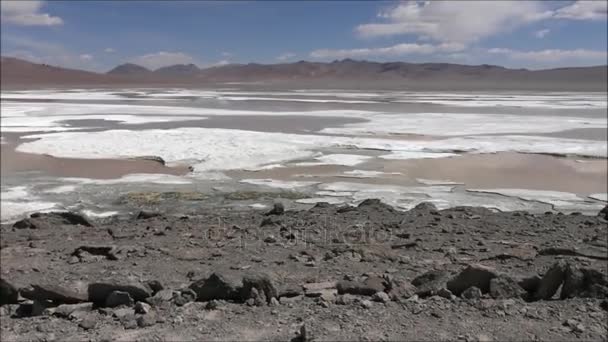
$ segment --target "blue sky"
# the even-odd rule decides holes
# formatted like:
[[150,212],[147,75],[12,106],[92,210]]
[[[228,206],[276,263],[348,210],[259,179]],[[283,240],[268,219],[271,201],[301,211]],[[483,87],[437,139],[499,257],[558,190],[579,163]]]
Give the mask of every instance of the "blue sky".
[[437,62],[475,64],[496,64],[514,67],[541,68],[606,64],[607,35],[606,0],[586,1],[287,1],[18,1],[2,0],[2,53],[44,63],[98,71],[105,71],[120,63],[133,62],[152,68],[179,63],[194,63],[202,67],[230,63],[276,63],[302,60],[321,61],[349,58],[382,61]]

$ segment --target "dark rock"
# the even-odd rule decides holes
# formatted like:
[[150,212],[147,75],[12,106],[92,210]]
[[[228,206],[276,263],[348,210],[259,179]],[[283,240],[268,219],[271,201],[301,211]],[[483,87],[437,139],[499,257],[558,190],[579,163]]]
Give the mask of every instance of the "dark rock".
[[473,301],[481,299],[482,295],[482,291],[478,288],[474,286],[472,286],[463,291],[462,290],[461,296],[462,298]]
[[246,301],[247,305],[252,306],[265,306],[267,302],[266,295],[265,297],[264,293],[260,293],[256,288],[251,288]]
[[542,299],[546,300],[551,298],[555,294],[562,283],[564,279],[565,272],[568,266],[568,264],[564,261],[560,261],[556,263],[545,273],[540,282],[537,290],[534,296],[534,298],[538,300]]
[[449,280],[450,272],[433,270],[434,271],[429,271],[413,279],[411,283],[416,287],[416,292],[420,297],[424,297],[436,295],[440,290],[446,288],[448,279]]
[[278,292],[272,280],[269,275],[263,274],[250,274],[243,277],[242,284],[242,294],[244,295],[243,299],[246,300],[250,298],[251,293],[251,289],[256,289],[259,293],[266,301],[268,304],[272,298],[278,298]]
[[160,291],[164,288],[160,282],[156,280],[151,280],[146,282],[147,286],[152,290],[152,294],[154,295],[158,292]]
[[313,207],[312,209],[323,209],[330,208],[333,206],[330,203],[326,202],[317,202]]
[[521,297],[525,296],[526,292],[516,281],[511,278],[507,276],[502,275],[492,279],[491,278],[489,291],[492,298],[497,299],[522,298]]
[[288,298],[295,297],[303,294],[301,287],[297,286],[286,286],[286,287],[282,289],[279,293],[279,298],[286,297]]
[[366,199],[361,202],[358,206],[360,208],[368,206],[382,206],[383,204],[380,199],[372,198],[368,199]]
[[275,203],[274,203],[273,207],[270,211],[265,214],[266,216],[275,215],[282,215],[285,211],[283,203],[277,202]]
[[88,227],[93,227],[93,226],[86,218],[81,215],[75,213],[69,212],[55,212],[53,213],[49,213],[52,215],[56,215],[62,218],[63,218],[66,223],[66,224],[75,225],[80,225]]
[[420,203],[414,207],[414,210],[419,211],[437,211],[437,207],[432,203],[428,202],[422,202]]
[[151,296],[152,290],[145,285],[136,281],[115,279],[116,280],[106,280],[105,282],[93,283],[89,285],[88,289],[89,297],[89,301],[93,302],[99,305],[104,305],[107,297],[113,292],[116,291],[127,292],[134,301],[142,301]]
[[356,211],[357,208],[349,205],[345,205],[338,208],[337,211],[339,213],[344,213],[354,211]]
[[129,293],[121,291],[112,291],[107,297],[105,301],[105,306],[108,307],[112,308],[117,307],[123,305],[127,306],[131,306],[135,303],[129,294]]
[[30,219],[29,218],[25,218],[14,223],[12,227],[14,228],[21,229],[34,229],[38,228],[36,224]]
[[119,259],[116,254],[116,246],[112,245],[102,246],[94,246],[89,245],[85,246],[81,246],[75,249],[71,255],[77,257],[81,259],[85,257],[86,253],[93,255],[102,256],[109,260],[117,260]]
[[11,284],[5,280],[0,278],[0,305],[11,304],[17,304],[18,302],[19,293],[17,289]]
[[194,282],[189,286],[196,294],[198,301],[207,301],[215,299],[234,300],[240,300],[241,298],[242,280],[240,276],[233,272],[225,272],[215,272],[205,279],[201,279]]
[[519,278],[518,283],[518,285],[529,293],[536,293],[536,290],[537,291],[541,281],[541,277],[537,275],[530,275],[532,276],[527,276]]
[[148,219],[161,216],[161,214],[157,212],[141,211],[140,211],[137,216],[136,219]]
[[85,289],[69,288],[61,285],[45,284],[33,284],[28,288],[21,289],[21,295],[25,298],[33,300],[44,301],[46,300],[51,301],[57,304],[75,304],[88,301],[88,295]]
[[353,294],[371,296],[378,292],[381,292],[385,290],[385,281],[382,277],[372,276],[366,279],[362,282],[358,281],[341,281],[337,283],[337,289],[339,294]]
[[580,297],[596,298],[601,299],[608,297],[608,276],[596,270],[585,268],[581,269],[572,265],[567,265],[564,274],[564,281],[560,296],[561,299]]
[[606,205],[598,214],[598,216],[605,219],[606,220],[608,220],[608,205]]
[[604,309],[603,310],[608,312],[608,299],[604,299],[600,304],[600,308]]
[[447,287],[453,294],[458,296],[465,290],[471,287],[477,287],[484,293],[488,293],[490,286],[490,281],[497,276],[496,272],[494,269],[478,264],[474,264],[467,267],[451,280],[447,282]]

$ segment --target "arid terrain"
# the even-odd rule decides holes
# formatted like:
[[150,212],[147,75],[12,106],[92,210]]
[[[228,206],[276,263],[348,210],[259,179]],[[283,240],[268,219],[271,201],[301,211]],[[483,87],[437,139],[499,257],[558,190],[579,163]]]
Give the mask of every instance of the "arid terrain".
[[309,210],[285,211],[279,203],[270,211],[242,210],[209,210],[202,208],[188,214],[161,215],[145,211],[130,219],[105,218],[94,222],[73,214],[36,214],[13,225],[2,225],[0,321],[3,341],[63,341],[67,340],[122,341],[278,340],[307,341],[363,340],[494,341],[606,341],[608,332],[607,207],[596,216],[516,212],[503,213],[475,207],[460,207],[439,211],[426,202],[407,212],[398,211],[375,200],[366,200],[357,207],[341,207],[320,203]]

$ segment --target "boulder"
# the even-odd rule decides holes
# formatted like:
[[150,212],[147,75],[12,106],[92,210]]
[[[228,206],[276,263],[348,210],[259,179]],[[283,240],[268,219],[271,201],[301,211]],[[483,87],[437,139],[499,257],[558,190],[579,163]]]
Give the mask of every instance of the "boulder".
[[414,207],[414,210],[419,211],[436,211],[438,210],[436,206],[433,203],[429,202],[422,202],[420,203]]
[[123,280],[119,279],[110,279],[103,282],[93,283],[89,285],[88,289],[89,297],[89,301],[93,302],[99,305],[105,305],[106,300],[111,293],[115,291],[127,292],[134,301],[143,301],[152,295],[152,291],[148,286],[136,281],[134,281],[127,279]]
[[606,220],[608,220],[608,205],[606,205],[598,214],[598,216]]
[[63,304],[56,307],[52,309],[51,313],[52,315],[64,318],[69,318],[71,319],[76,317],[87,313],[93,311],[93,303],[89,303],[71,304]]
[[242,294],[244,295],[243,299],[246,300],[250,298],[251,292],[252,289],[256,289],[262,299],[263,298],[268,304],[272,298],[278,298],[278,292],[270,276],[266,274],[258,274],[249,274],[243,277],[242,282]]
[[526,295],[526,291],[514,280],[510,277],[502,275],[492,279],[491,278],[489,292],[492,298],[497,299],[522,298]]
[[346,281],[346,280],[338,282],[336,286],[339,294],[353,294],[371,296],[378,292],[383,292],[385,289],[385,281],[382,277],[372,276],[361,282],[359,281]]
[[80,225],[88,227],[93,227],[93,225],[82,215],[71,212],[51,212],[49,213],[35,213],[29,216],[36,221],[40,221],[44,220],[52,224],[75,225]]
[[136,217],[136,219],[148,219],[161,216],[161,214],[157,212],[144,211],[140,211]]
[[157,322],[157,316],[154,312],[150,312],[146,314],[139,316],[136,320],[137,326],[143,328],[143,327],[147,327],[155,325]]
[[76,284],[75,286],[71,287],[46,283],[41,283],[37,284],[33,284],[28,288],[21,289],[21,295],[25,298],[40,301],[51,301],[57,304],[75,304],[89,301],[88,300],[88,295],[87,290],[84,284]]
[[237,273],[224,271],[220,272],[213,272],[207,279],[200,279],[192,283],[189,287],[191,289],[196,293],[196,297],[198,301],[207,301],[215,299],[234,300],[241,300],[242,280],[241,278]]
[[17,304],[18,302],[19,293],[17,289],[11,284],[5,280],[0,278],[0,305],[11,304]]
[[446,271],[442,271],[432,270],[434,271],[429,271],[413,279],[411,283],[416,287],[416,294],[421,297],[426,297],[436,295],[441,289],[445,289],[447,285],[446,284],[450,277],[450,273]]
[[135,303],[131,297],[128,292],[118,291],[112,291],[107,297],[105,301],[105,306],[108,307],[112,308],[124,305],[127,306],[131,306]]
[[266,216],[275,215],[282,215],[285,211],[283,203],[277,202],[275,203],[274,203],[273,207],[270,211],[265,214]]
[[28,218],[24,218],[24,219],[18,221],[14,223],[12,227],[18,229],[37,229],[38,227],[33,221],[33,220]]
[[372,296],[372,300],[376,301],[377,302],[386,303],[390,301],[390,298],[388,294],[384,292],[377,292]]
[[393,281],[391,285],[392,285],[391,289],[389,293],[392,300],[398,301],[403,299],[407,299],[411,297],[416,294],[417,288],[409,282],[405,281]]
[[561,300],[562,299],[577,297],[585,297],[602,299],[608,297],[608,276],[595,269],[581,268],[571,265],[565,267],[564,276],[564,281],[560,295]]
[[171,302],[171,301],[174,297],[174,295],[176,295],[173,290],[167,289],[163,289],[154,294],[153,296],[146,299],[146,302],[156,307],[159,307],[167,304]]
[[490,281],[497,276],[496,271],[492,268],[477,264],[472,264],[463,270],[455,277],[451,280],[447,282],[447,287],[453,294],[458,296],[465,290],[471,287],[477,287],[484,293],[488,293],[490,286]]
[[556,263],[544,274],[535,293],[534,298],[537,300],[545,299],[544,300],[550,299],[556,293],[560,286],[563,282],[565,274],[568,265],[565,261],[561,260]]
[[78,259],[83,259],[90,255],[102,256],[109,260],[117,260],[119,259],[117,255],[117,250],[116,246],[112,245],[85,245],[79,247],[74,250],[71,255],[80,258]]
[[519,286],[529,293],[533,294],[536,293],[541,281],[541,277],[535,274],[536,275],[525,276],[518,278],[517,282]]

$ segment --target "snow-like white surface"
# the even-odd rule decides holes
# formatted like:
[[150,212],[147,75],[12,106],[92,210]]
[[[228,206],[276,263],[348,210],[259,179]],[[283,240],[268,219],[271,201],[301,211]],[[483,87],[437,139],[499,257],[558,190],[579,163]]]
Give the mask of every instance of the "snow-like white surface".
[[301,199],[296,200],[297,203],[306,204],[314,204],[322,202],[325,202],[331,204],[338,204],[345,203],[345,201],[346,200],[335,197],[317,197],[313,198],[309,198]]
[[120,212],[114,211],[110,211],[100,212],[89,210],[82,210],[81,213],[88,217],[95,218],[105,218],[117,215]]
[[591,194],[587,197],[591,197],[590,198],[606,202],[608,202],[608,193],[597,193],[595,194]]
[[59,186],[45,190],[44,192],[47,193],[59,194],[64,193],[68,193],[76,191],[77,187],[78,186],[72,185],[61,185],[63,186]]
[[339,175],[338,176],[338,177],[349,178],[375,178],[383,176],[400,175],[402,174],[398,172],[393,172],[389,173],[385,172],[368,170],[353,170],[351,171],[346,171]]
[[372,158],[368,156],[349,154],[328,154],[330,155],[325,155],[315,158],[316,162],[304,162],[293,164],[296,166],[309,166],[330,165],[353,166],[363,163]]
[[286,189],[292,189],[306,187],[318,184],[318,182],[302,181],[285,181],[269,179],[244,179],[239,182],[249,184],[265,186],[273,188]]
[[379,158],[391,160],[396,160],[419,159],[428,159],[443,158],[456,157],[460,154],[450,153],[425,152],[407,151],[396,151],[386,155],[379,156]]
[[550,204],[557,210],[562,211],[572,211],[577,210],[590,211],[599,210],[604,206],[600,204],[587,201],[583,198],[575,194],[566,192],[540,190],[518,189],[467,189],[467,191],[472,192],[492,193],[506,196],[515,197],[528,201],[535,201]]
[[164,174],[130,174],[119,178],[113,179],[100,179],[80,178],[74,177],[62,178],[63,181],[72,182],[80,184],[108,185],[128,183],[145,183],[162,184],[183,185],[190,184],[194,181],[185,177],[176,176]]
[[528,115],[478,114],[429,113],[417,113],[413,114],[377,114],[369,117],[370,121],[366,122],[347,124],[342,127],[332,127],[321,130],[322,133],[335,134],[357,134],[361,135],[384,134],[402,134],[407,133],[414,134],[444,136],[519,133],[545,133],[556,132],[578,128],[605,128],[607,124],[607,118],[558,117],[552,116]]
[[269,208],[268,207],[268,206],[264,204],[260,203],[253,203],[255,204],[250,204],[249,207],[255,209],[260,210]]
[[422,184],[427,185],[460,185],[465,184],[460,182],[455,182],[447,180],[435,180],[423,179],[417,178],[416,181]]
[[0,221],[5,222],[9,222],[20,218],[31,213],[50,210],[58,208],[58,204],[40,199],[40,197],[31,193],[26,186],[17,186],[2,190],[0,194]]

